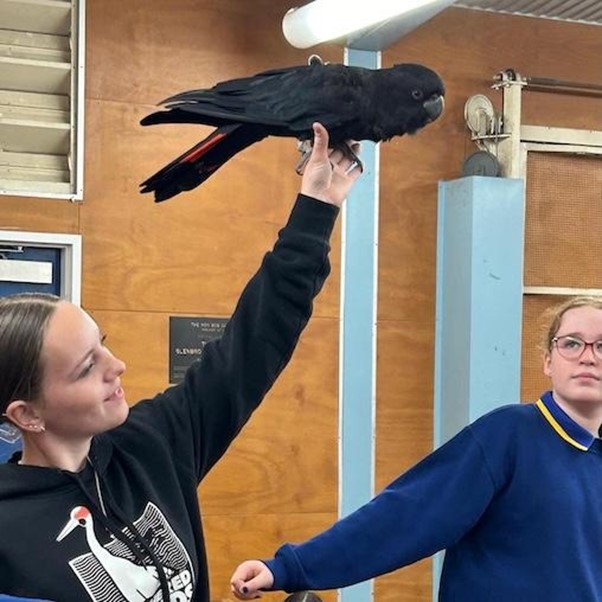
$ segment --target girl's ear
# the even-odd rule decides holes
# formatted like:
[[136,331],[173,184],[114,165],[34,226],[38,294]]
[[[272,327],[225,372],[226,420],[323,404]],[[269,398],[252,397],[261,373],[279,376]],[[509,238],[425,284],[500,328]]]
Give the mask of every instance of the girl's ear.
[[552,373],[551,366],[551,355],[549,351],[546,351],[544,355],[543,362],[543,370],[545,375],[549,377],[551,377]]
[[42,426],[41,419],[34,405],[30,402],[22,400],[13,400],[8,406],[5,413],[5,417],[10,421],[18,428],[22,431],[39,431]]

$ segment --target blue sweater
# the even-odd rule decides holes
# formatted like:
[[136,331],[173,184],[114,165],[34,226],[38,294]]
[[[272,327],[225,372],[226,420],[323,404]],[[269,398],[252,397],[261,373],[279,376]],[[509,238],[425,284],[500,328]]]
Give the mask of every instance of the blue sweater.
[[285,544],[267,564],[275,578],[273,589],[296,590],[341,588],[397,569],[446,549],[440,587],[439,602],[602,602],[602,443],[563,412],[548,391],[536,404],[504,406],[482,417],[385,488],[377,497],[317,536],[299,545]]

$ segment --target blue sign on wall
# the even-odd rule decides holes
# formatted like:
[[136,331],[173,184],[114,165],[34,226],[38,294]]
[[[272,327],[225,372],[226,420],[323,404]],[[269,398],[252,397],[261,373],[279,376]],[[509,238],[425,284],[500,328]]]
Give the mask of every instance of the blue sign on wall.
[[11,424],[3,423],[0,426],[0,463],[6,463],[14,453],[22,449],[22,443],[21,436],[17,428]]

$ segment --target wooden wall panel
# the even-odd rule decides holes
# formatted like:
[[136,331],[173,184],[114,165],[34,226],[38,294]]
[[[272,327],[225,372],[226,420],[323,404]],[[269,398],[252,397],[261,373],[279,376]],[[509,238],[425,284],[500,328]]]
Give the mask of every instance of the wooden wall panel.
[[60,200],[42,200],[23,197],[4,196],[0,195],[0,229],[6,229],[41,232],[52,232],[72,234],[79,234],[79,204],[67,202]]
[[548,327],[546,313],[549,308],[563,302],[566,298],[555,296],[549,296],[529,295],[524,298],[523,311],[522,352],[521,363],[521,401],[536,401],[542,393],[550,388],[549,379],[543,373],[543,362],[545,347],[545,335]]
[[269,395],[229,452],[207,478],[201,490],[204,510],[207,514],[260,513],[336,512],[337,502],[337,445],[338,323],[330,319],[314,318],[303,335],[292,361],[275,385]]
[[[292,169],[298,157],[293,140],[265,140],[240,154],[197,190],[158,205],[138,192],[139,183],[210,131],[200,125],[139,127],[139,119],[155,109],[155,103],[174,93],[279,66],[305,63],[309,52],[318,52],[327,60],[341,60],[342,50],[334,44],[304,52],[287,46],[280,31],[282,15],[293,4],[287,0],[171,0],[87,0],[86,195],[82,204],[17,197],[0,197],[0,226],[83,234],[83,302],[107,332],[111,348],[129,364],[124,381],[131,403],[167,385],[168,315],[229,315],[242,288],[285,220],[300,181]],[[381,145],[378,336],[377,488],[426,455],[432,445],[432,401],[435,289],[437,181],[460,177],[463,159],[476,149],[465,130],[463,105],[471,94],[486,93],[499,109],[500,94],[490,89],[495,72],[511,67],[525,75],[589,82],[599,81],[600,34],[597,27],[451,8],[384,51],[382,63],[423,62],[439,71],[448,85],[444,117],[416,135]],[[227,581],[236,563],[246,557],[269,555],[281,542],[302,540],[335,519],[337,499],[339,231],[334,240],[334,272],[317,303],[315,315],[291,363],[222,462],[217,465],[201,489],[213,585],[212,602],[230,600]],[[599,100],[564,95],[534,94],[524,98],[525,117],[530,123],[601,129]],[[430,600],[430,561],[426,561],[376,580],[376,602],[426,602]],[[538,313],[539,308],[527,309],[526,320]],[[282,594],[265,597],[282,601]]]
[[[285,514],[259,514],[254,516],[235,514],[220,517],[208,516],[204,522],[209,563],[212,579],[212,591],[211,600],[215,602],[232,602],[236,599],[229,592],[229,581],[232,567],[249,558],[269,558],[283,541],[299,542],[328,527],[336,520],[336,513],[289,513]],[[282,602],[287,595],[279,593],[264,593],[261,599],[267,602]],[[319,593],[325,602],[335,602],[337,598],[335,591]],[[245,489],[242,483],[240,490]]]
[[424,559],[412,565],[403,568],[393,573],[380,577],[375,580],[375,599],[379,602],[425,602],[431,600],[432,583],[431,580],[431,567],[432,563],[431,559]]
[[376,489],[380,490],[401,473],[418,461],[432,449],[433,408],[432,403],[434,362],[432,333],[429,325],[410,321],[380,320],[378,334],[378,370],[377,403],[376,460],[377,472]]
[[88,26],[95,42],[89,46],[88,58],[87,97],[120,100],[129,104],[154,104],[176,92],[188,89],[206,87],[224,79],[248,75],[258,71],[280,66],[305,63],[310,52],[317,52],[328,60],[341,60],[341,48],[324,46],[308,51],[296,50],[287,44],[281,32],[282,17],[292,5],[288,0],[255,0],[251,3],[239,0],[177,0],[170,2],[158,0],[141,1],[95,0],[88,5]]
[[[432,334],[428,325],[410,320],[381,320],[379,321],[377,374],[376,489],[378,491],[429,453],[432,448],[432,427],[433,423],[432,390],[434,364]],[[375,598],[381,602],[417,602],[428,599],[431,589],[430,561],[425,561],[375,580]]]

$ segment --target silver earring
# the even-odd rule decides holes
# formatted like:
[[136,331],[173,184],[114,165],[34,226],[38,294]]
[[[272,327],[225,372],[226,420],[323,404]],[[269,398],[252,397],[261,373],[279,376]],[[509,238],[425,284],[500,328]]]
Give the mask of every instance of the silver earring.
[[41,425],[37,428],[39,428],[40,432],[42,432],[42,433],[46,431],[46,430],[44,425]]

